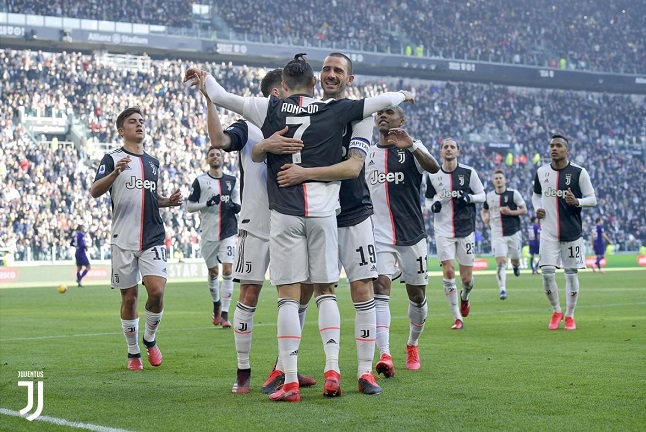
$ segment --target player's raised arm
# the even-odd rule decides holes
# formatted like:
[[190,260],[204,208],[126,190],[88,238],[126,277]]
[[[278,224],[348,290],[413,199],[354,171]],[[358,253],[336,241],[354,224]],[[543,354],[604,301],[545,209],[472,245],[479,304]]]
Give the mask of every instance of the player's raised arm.
[[184,83],[191,83],[191,86],[199,86],[201,81],[204,81],[204,89],[210,100],[215,104],[242,115],[248,120],[257,126],[261,127],[266,117],[268,103],[268,99],[263,97],[244,97],[227,92],[217,81],[213,76],[197,68],[189,68],[185,73],[183,80]]
[[376,96],[370,97],[364,99],[364,109],[363,116],[367,117],[378,111],[389,107],[396,106],[405,101],[414,104],[414,97],[410,92],[403,90],[396,92],[387,92]]

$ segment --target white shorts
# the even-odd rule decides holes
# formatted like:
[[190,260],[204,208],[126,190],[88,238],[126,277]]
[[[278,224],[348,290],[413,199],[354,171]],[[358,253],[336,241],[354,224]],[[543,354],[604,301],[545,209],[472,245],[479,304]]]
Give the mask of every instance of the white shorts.
[[236,264],[234,268],[233,275],[234,280],[244,284],[256,284],[261,285],[264,283],[265,277],[269,264],[269,240],[261,238],[245,230],[239,230],[236,252]]
[[151,276],[157,276],[167,279],[167,251],[165,245],[155,246],[143,251],[137,251],[125,250],[116,245],[111,245],[111,262],[112,266],[111,283],[111,288],[126,289],[136,286],[142,279],[142,277]]
[[349,281],[352,282],[357,280],[374,279],[378,277],[376,251],[374,242],[373,227],[371,218],[367,218],[363,221],[353,226],[338,228],[339,254],[339,264],[344,268]]
[[554,266],[558,268],[586,269],[585,258],[585,251],[582,237],[574,241],[568,242],[562,242],[555,240],[551,240],[543,238],[540,239],[540,266]]
[[427,242],[425,237],[416,244],[411,246],[399,246],[376,242],[377,254],[377,265],[379,275],[385,275],[389,277],[397,270],[396,263],[402,271],[401,280],[410,285],[427,285],[428,281],[427,266]]
[[303,217],[282,214],[271,209],[269,248],[270,246],[270,277],[271,283],[278,286],[309,281],[313,283],[337,283],[339,278],[338,233],[336,219],[336,214],[325,217]]
[[204,259],[208,268],[210,269],[217,266],[220,263],[233,263],[235,260],[235,254],[236,240],[234,235],[218,241],[202,240],[200,243],[202,256]]
[[440,264],[444,261],[451,261],[457,258],[458,264],[465,266],[474,266],[475,260],[475,234],[472,232],[469,236],[462,238],[453,238],[438,236],[436,238],[437,253]]
[[509,256],[509,258],[516,260],[521,258],[522,241],[520,232],[516,232],[515,234],[508,236],[492,236],[492,249],[494,257],[505,257]]

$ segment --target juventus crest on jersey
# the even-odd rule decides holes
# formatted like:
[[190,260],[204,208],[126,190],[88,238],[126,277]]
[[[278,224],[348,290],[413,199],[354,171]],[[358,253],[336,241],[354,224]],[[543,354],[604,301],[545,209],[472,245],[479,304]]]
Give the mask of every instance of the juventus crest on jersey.
[[158,192],[159,164],[158,160],[146,153],[139,155],[128,152],[121,148],[104,155],[96,174],[95,181],[105,177],[114,171],[115,166],[118,161],[129,156],[131,161],[115,180],[110,190],[113,211],[111,244],[117,245],[122,249],[139,251],[163,244],[165,237],[165,231],[159,211],[158,198]]
[[420,188],[424,171],[411,152],[392,146],[384,146],[374,145],[368,150],[368,154],[365,164],[365,174],[374,208],[373,220],[375,241],[400,246],[408,246],[415,245],[426,236],[420,200]]

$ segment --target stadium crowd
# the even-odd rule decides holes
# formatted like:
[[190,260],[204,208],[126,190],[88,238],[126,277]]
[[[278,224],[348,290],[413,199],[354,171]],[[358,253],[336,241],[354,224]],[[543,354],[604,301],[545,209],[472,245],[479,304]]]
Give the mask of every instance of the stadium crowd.
[[[178,187],[187,197],[193,178],[202,171],[208,142],[204,101],[198,91],[186,89],[181,83],[182,72],[193,63],[176,60],[153,60],[151,70],[139,71],[116,68],[95,57],[78,53],[52,53],[0,50],[0,121],[1,127],[0,176],[3,186],[0,196],[0,246],[13,249],[16,259],[70,258],[69,236],[78,223],[85,225],[93,244],[90,255],[96,259],[99,248],[109,243],[110,219],[110,199],[108,194],[95,201],[88,192],[102,151],[99,143],[118,143],[114,122],[116,115],[126,107],[136,105],[143,108],[147,123],[147,151],[161,161],[161,195],[167,195]],[[372,77],[359,77],[352,89],[353,97],[373,95],[387,90],[408,87],[416,94],[417,104],[407,108],[407,127],[412,136],[422,139],[433,154],[438,156],[438,144],[443,137],[453,136],[462,144],[460,162],[476,167],[488,191],[492,188],[491,178],[494,168],[503,167],[511,186],[521,191],[531,210],[531,184],[537,165],[546,160],[549,135],[557,131],[569,137],[574,144],[573,160],[582,163],[590,173],[599,198],[599,206],[585,214],[585,224],[591,234],[596,216],[604,216],[608,233],[620,250],[637,243],[646,244],[646,215],[638,204],[646,201],[646,190],[639,184],[646,174],[645,158],[633,153],[644,148],[646,103],[643,97],[515,88],[480,84],[425,82],[410,82]],[[34,142],[20,120],[22,112],[58,113],[78,118],[87,129],[85,146],[62,145],[51,139]],[[175,208],[162,210],[167,229],[167,245],[185,256],[191,256],[198,242],[199,215]],[[201,66],[212,72],[225,87],[238,94],[259,95],[259,83],[266,69],[210,63]],[[483,235],[482,250],[488,252],[488,232],[478,219],[478,229]],[[235,155],[227,159],[226,172],[237,173]],[[493,149],[490,143],[505,143],[509,147],[502,152]]]
[[[351,49],[392,52],[409,52],[415,55],[533,65],[537,66],[628,73],[645,73],[646,55],[643,48],[646,43],[646,5],[645,1],[613,0],[578,0],[571,5],[550,0],[502,0],[495,2],[484,0],[405,0],[401,1],[295,0],[291,2],[242,0],[201,0],[194,3],[210,4],[214,15],[219,17],[234,31],[263,38],[272,43],[289,43],[305,46],[318,45],[342,50]],[[109,2],[68,0],[47,1],[43,0],[5,0],[5,8],[9,12],[155,24],[186,28],[194,26],[190,3],[182,0],[158,2],[147,0]]]

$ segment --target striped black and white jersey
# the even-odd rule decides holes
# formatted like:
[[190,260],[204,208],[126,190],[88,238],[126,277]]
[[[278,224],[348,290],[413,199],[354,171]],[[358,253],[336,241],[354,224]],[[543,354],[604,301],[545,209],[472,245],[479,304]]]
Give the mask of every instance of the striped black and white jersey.
[[159,161],[145,152],[141,155],[134,154],[127,151],[122,147],[104,155],[96,172],[95,181],[102,179],[112,173],[118,161],[129,156],[131,161],[115,180],[109,191],[112,204],[112,218],[111,243],[125,250],[140,251],[164,244],[165,232],[162,219],[160,215],[158,197]]
[[483,208],[488,210],[490,219],[489,223],[492,235],[497,237],[506,236],[511,236],[520,230],[520,216],[516,215],[505,215],[500,212],[500,207],[507,207],[511,210],[516,210],[520,207],[524,207],[526,203],[518,191],[513,189],[508,188],[500,194],[494,190],[487,193]]
[[401,246],[409,246],[417,243],[426,236],[420,200],[420,188],[424,171],[417,161],[412,153],[405,149],[400,149],[395,146],[388,146],[372,145],[368,151],[368,156],[365,163],[365,174],[374,208],[373,220],[375,240],[377,242]]
[[209,207],[205,207],[200,210],[200,232],[202,240],[217,241],[233,236],[237,233],[237,218],[236,214],[232,209],[228,209],[223,206],[224,203],[229,202],[240,204],[240,199],[238,186],[236,177],[225,174],[218,178],[212,177],[207,171],[197,177],[193,182],[191,192],[188,198],[189,201],[204,204],[215,195],[220,195],[220,199],[219,203]]
[[263,163],[254,163],[251,157],[252,150],[263,138],[261,130],[251,123],[245,120],[239,120],[223,131],[231,137],[231,146],[227,151],[239,151],[240,175],[241,210],[238,216],[238,228],[249,232],[260,238],[269,240],[269,225],[270,215],[267,191],[267,165]]
[[[457,168],[451,172],[447,172],[441,167],[437,173],[428,175],[427,182],[426,198],[431,202],[439,201],[442,205],[441,211],[434,214],[434,227],[435,235],[450,238],[465,238],[475,231],[476,203],[485,201],[484,188],[476,172],[472,167],[458,163]],[[458,197],[464,194],[471,195],[472,202],[468,205]]]
[[588,172],[582,167],[570,161],[567,166],[559,170],[554,170],[550,164],[543,165],[538,169],[534,179],[534,194],[540,196],[541,202],[534,205],[535,209],[541,208],[545,209],[545,216],[541,221],[541,238],[559,241],[574,241],[582,236],[582,229],[581,208],[567,204],[564,197],[569,188],[576,198],[594,196],[594,190]]
[[304,147],[298,154],[288,155],[267,154],[267,189],[269,200],[269,208],[284,214],[311,217],[333,216],[339,208],[339,181],[328,182],[312,181],[289,187],[278,187],[277,175],[283,165],[289,163],[296,163],[304,167],[316,167],[334,165],[342,160],[342,134],[348,122],[363,119],[364,100],[351,100],[345,99],[321,101],[305,95],[294,95],[284,99],[270,97],[261,129],[265,138],[288,125],[289,129],[285,136],[298,138],[303,141]]
[[[337,227],[347,227],[356,225],[368,218],[373,214],[373,207],[365,175],[365,165],[364,163],[358,177],[341,181],[341,184],[339,196],[341,211],[337,216]],[[374,122],[371,116],[363,121],[367,121],[370,125],[363,135],[360,125],[353,130],[352,123],[347,125],[343,137],[343,159],[346,160],[350,149],[358,149],[366,155],[372,138],[372,133]]]

